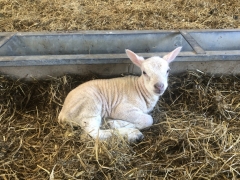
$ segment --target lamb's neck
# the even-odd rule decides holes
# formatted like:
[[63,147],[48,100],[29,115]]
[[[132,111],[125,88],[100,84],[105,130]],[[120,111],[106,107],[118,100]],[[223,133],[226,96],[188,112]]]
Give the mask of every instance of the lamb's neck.
[[140,76],[137,80],[137,87],[140,94],[143,98],[144,99],[148,109],[148,111],[152,111],[154,107],[159,99],[159,95],[158,97],[154,92],[149,92],[145,86],[144,84],[144,80],[142,76]]

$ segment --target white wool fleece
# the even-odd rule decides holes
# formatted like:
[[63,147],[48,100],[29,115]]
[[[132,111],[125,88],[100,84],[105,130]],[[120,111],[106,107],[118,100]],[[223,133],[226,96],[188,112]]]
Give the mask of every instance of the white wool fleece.
[[[169,69],[169,63],[174,60],[182,48],[176,48],[175,50],[162,58],[158,57],[153,57],[145,60],[129,50],[126,50],[127,55],[133,63],[141,68],[143,74],[139,77],[135,76],[131,76],[116,78],[105,80],[104,79],[94,80],[84,83],[71,91],[66,98],[58,118],[60,122],[66,122],[75,125],[81,126],[91,137],[103,140],[109,138],[113,133],[127,137],[130,142],[134,142],[143,138],[143,134],[138,130],[151,126],[153,122],[152,117],[148,113],[152,111],[158,100],[160,95],[162,95],[168,86],[167,81]],[[105,130],[100,129],[103,117],[108,119],[109,129]]]

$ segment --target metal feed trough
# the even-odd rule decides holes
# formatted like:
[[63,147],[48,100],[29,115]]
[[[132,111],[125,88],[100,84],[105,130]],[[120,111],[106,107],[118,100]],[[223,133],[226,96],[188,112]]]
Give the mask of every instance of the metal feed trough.
[[156,55],[162,56],[179,46],[183,47],[181,53],[171,65],[172,73],[181,73],[187,70],[198,70],[209,73],[216,74],[240,74],[240,30],[188,30],[162,31],[158,30],[152,31],[93,31],[69,32],[65,33],[61,32],[21,33],[0,33],[0,73],[14,76],[18,78],[44,78],[48,76],[59,76],[65,74],[78,74],[85,75],[91,73],[96,73],[105,76],[117,76],[121,74],[139,74],[139,69],[132,64],[125,54],[125,49],[129,49],[146,58]]

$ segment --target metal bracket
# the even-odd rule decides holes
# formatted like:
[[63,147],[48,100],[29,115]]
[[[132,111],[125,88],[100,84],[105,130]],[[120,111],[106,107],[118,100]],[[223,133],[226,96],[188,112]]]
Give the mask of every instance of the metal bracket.
[[16,33],[9,33],[9,35],[7,35],[1,40],[0,41],[0,48],[5,44],[13,37],[14,37]]
[[197,54],[206,54],[206,52],[204,50],[197,42],[187,31],[183,30],[179,30],[180,33],[183,37],[189,44],[194,50]]

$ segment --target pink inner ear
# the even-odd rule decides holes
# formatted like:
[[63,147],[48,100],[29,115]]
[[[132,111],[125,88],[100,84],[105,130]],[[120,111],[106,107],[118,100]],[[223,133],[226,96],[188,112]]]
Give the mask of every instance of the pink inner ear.
[[171,63],[176,57],[180,52],[182,48],[183,47],[179,47],[177,48],[168,54],[163,57],[163,59],[164,59],[169,63]]
[[139,56],[130,50],[127,49],[125,50],[127,55],[133,63],[139,67],[141,67],[142,63],[144,60],[144,58]]

